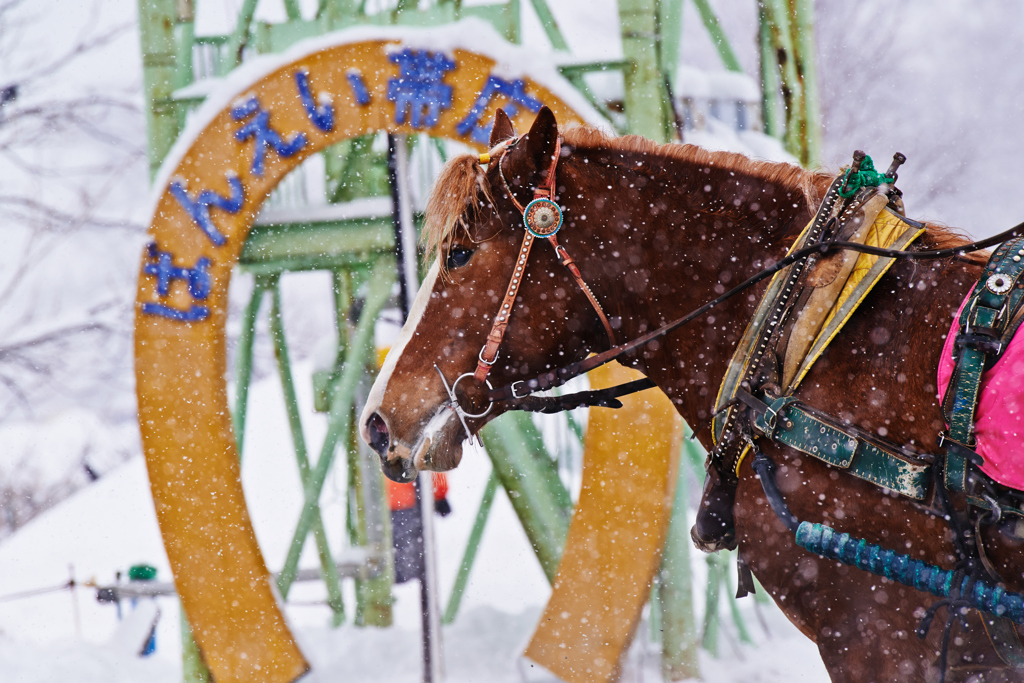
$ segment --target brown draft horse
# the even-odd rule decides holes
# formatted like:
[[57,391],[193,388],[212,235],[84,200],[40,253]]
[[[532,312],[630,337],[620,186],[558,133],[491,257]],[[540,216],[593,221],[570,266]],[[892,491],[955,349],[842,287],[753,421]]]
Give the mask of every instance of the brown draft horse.
[[[738,154],[710,152],[688,145],[657,145],[638,137],[610,138],[588,127],[559,132],[553,114],[544,108],[529,131],[504,158],[503,169],[510,189],[524,206],[545,177],[562,134],[555,195],[566,216],[559,237],[616,327],[619,341],[633,339],[679,317],[781,258],[813,213],[831,177],[784,164],[752,161]],[[361,419],[363,437],[379,452],[387,476],[400,479],[420,469],[446,470],[458,465],[465,434],[433,365],[451,379],[472,371],[511,276],[523,236],[523,217],[510,199],[494,162],[485,169],[475,155],[452,159],[441,174],[428,207],[427,240],[438,254],[400,338],[387,359]],[[801,401],[897,441],[935,454],[943,420],[936,392],[936,370],[943,341],[958,305],[980,275],[983,255],[928,262],[897,261],[800,386]],[[834,681],[917,681],[938,679],[941,617],[921,641],[914,628],[934,597],[802,550],[772,511],[748,462],[743,464],[734,514],[739,553],[790,620],[815,643]],[[946,523],[917,504],[780,445],[766,444],[766,452],[778,465],[777,482],[795,515],[948,568],[954,565],[954,549]],[[598,315],[547,244],[534,246],[491,379],[495,386],[529,378],[610,347]],[[726,366],[765,286],[764,282],[642,350],[626,362],[646,374],[671,398],[683,418],[698,429],[707,423]],[[998,658],[974,612],[967,631],[954,630],[946,680],[1020,680]],[[985,534],[987,552],[1011,590],[1024,589],[1022,552],[993,531]],[[459,402],[479,413],[487,406],[484,386],[469,378],[458,386]],[[932,226],[915,248],[941,248],[964,242],[948,230]],[[501,112],[492,132],[492,145],[515,134]],[[487,417],[468,421],[474,432],[503,410],[499,403]],[[700,429],[702,444],[710,449],[709,429]]]

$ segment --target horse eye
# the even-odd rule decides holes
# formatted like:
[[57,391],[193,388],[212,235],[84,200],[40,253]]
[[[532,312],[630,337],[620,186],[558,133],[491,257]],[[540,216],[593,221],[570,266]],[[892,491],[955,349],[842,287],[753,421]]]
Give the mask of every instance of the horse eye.
[[461,267],[467,264],[474,251],[472,250],[458,247],[454,247],[449,250],[447,258],[446,265],[448,269],[453,269]]

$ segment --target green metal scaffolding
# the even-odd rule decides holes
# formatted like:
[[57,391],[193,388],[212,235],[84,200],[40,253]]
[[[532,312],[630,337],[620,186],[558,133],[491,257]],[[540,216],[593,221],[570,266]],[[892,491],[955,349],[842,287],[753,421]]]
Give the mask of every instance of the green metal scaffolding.
[[[258,224],[253,227],[240,258],[240,270],[253,276],[253,291],[244,310],[237,346],[234,423],[240,457],[243,451],[256,326],[265,300],[269,298],[268,327],[305,500],[277,586],[284,600],[299,573],[299,556],[310,534],[314,539],[334,625],[347,619],[340,581],[348,575],[356,580],[355,624],[381,627],[391,624],[391,534],[380,469],[357,444],[355,417],[360,388],[375,371],[374,323],[392,296],[395,275],[393,226],[390,214],[345,220]],[[271,24],[254,20],[257,0],[243,0],[229,35],[195,36],[195,0],[138,0],[150,175],[154,176],[185,125],[187,116],[204,99],[188,87],[203,78],[228,74],[250,54],[277,53],[306,38],[351,26],[382,25],[437,26],[472,15],[486,20],[511,43],[522,42],[521,0],[469,6],[458,0],[393,0],[390,9],[369,12],[365,0],[321,0],[313,17],[303,17],[297,0],[284,0],[287,21]],[[561,72],[618,131],[669,143],[680,133],[672,95],[682,41],[684,0],[618,0],[623,59],[561,66]],[[574,504],[532,418],[520,412],[493,422],[480,435],[493,465],[444,616],[445,624],[455,620],[498,487],[505,489],[548,580],[555,577]],[[806,165],[816,164],[820,154],[820,124],[814,56],[812,0],[760,0],[757,4],[763,127]],[[314,463],[305,438],[282,315],[281,282],[291,271],[326,270],[332,274],[337,339],[335,364],[314,377],[317,407],[328,414],[328,431]],[[655,617],[662,626],[662,670],[666,681],[699,675],[687,528],[688,467],[681,465],[673,515],[653,598]],[[329,202],[389,194],[386,155],[373,152],[372,137],[346,141],[323,152]],[[342,563],[328,539],[319,502],[324,482],[340,452],[344,456],[348,483],[347,543],[362,552],[360,563]],[[726,70],[743,70],[709,0],[692,0]],[[719,585],[727,586],[725,559],[710,559],[703,641],[711,650],[716,636]],[[620,71],[625,85],[622,117],[617,115],[587,87],[587,73]],[[529,0],[553,49],[566,54],[570,49],[547,0]],[[182,621],[186,681],[210,680],[186,623]],[[733,600],[729,605],[742,639],[745,633]],[[582,432],[570,416],[570,426],[581,441]]]

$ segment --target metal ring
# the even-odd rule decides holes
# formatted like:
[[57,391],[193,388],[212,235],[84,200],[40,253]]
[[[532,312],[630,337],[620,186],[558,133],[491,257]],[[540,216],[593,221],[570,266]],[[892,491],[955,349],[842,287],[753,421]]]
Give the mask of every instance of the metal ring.
[[[461,406],[456,403],[456,405],[465,417],[472,418],[481,418],[489,414],[493,408],[494,401],[489,401],[489,404],[486,410],[478,414],[472,414],[465,411]],[[453,383],[451,387],[451,394],[454,399],[457,385],[463,379],[467,377],[474,377],[474,373],[468,372],[459,376]],[[491,383],[486,378],[483,382],[489,390],[493,390]]]

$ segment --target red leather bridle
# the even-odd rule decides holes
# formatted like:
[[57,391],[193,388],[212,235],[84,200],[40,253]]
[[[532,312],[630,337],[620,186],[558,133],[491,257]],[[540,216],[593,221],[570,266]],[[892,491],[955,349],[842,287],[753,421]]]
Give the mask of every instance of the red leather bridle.
[[[525,228],[524,237],[506,293],[494,320],[486,341],[479,354],[477,368],[473,375],[479,382],[485,382],[491,369],[498,357],[499,350],[510,319],[535,238],[544,238],[551,244],[562,264],[567,269],[590,302],[605,328],[612,346],[616,345],[615,336],[611,323],[593,293],[584,280],[574,260],[556,239],[563,222],[561,209],[554,200],[557,164],[561,155],[561,138],[556,139],[555,149],[547,175],[541,184],[534,189],[533,199],[525,208],[516,198],[505,177],[502,164],[509,151],[518,141],[518,137],[498,145],[493,151],[502,185],[510,200],[523,217]],[[481,156],[482,163],[493,158],[490,152]]]
[[[611,323],[591,290],[583,279],[580,271],[574,260],[557,240],[556,236],[563,223],[561,209],[554,200],[557,164],[561,154],[561,140],[557,138],[554,152],[547,175],[541,184],[534,189],[533,200],[524,207],[515,197],[505,177],[502,162],[520,138],[513,138],[498,145],[489,152],[480,156],[480,163],[488,163],[495,160],[502,185],[510,200],[523,217],[525,232],[522,245],[517,255],[510,281],[485,343],[478,355],[478,364],[475,372],[462,374],[450,385],[438,365],[434,366],[450,399],[450,407],[456,414],[463,426],[471,444],[473,439],[465,418],[482,418],[492,410],[494,401],[490,396],[494,391],[487,378],[498,357],[499,350],[506,332],[535,238],[545,238],[553,247],[556,255],[587,297],[606,330],[612,347],[616,346],[615,336]],[[483,412],[472,414],[464,410],[459,403],[456,393],[457,384],[469,376],[486,385],[489,391],[488,406]],[[522,398],[516,394],[516,386],[524,382],[516,382],[511,385],[511,398]]]

